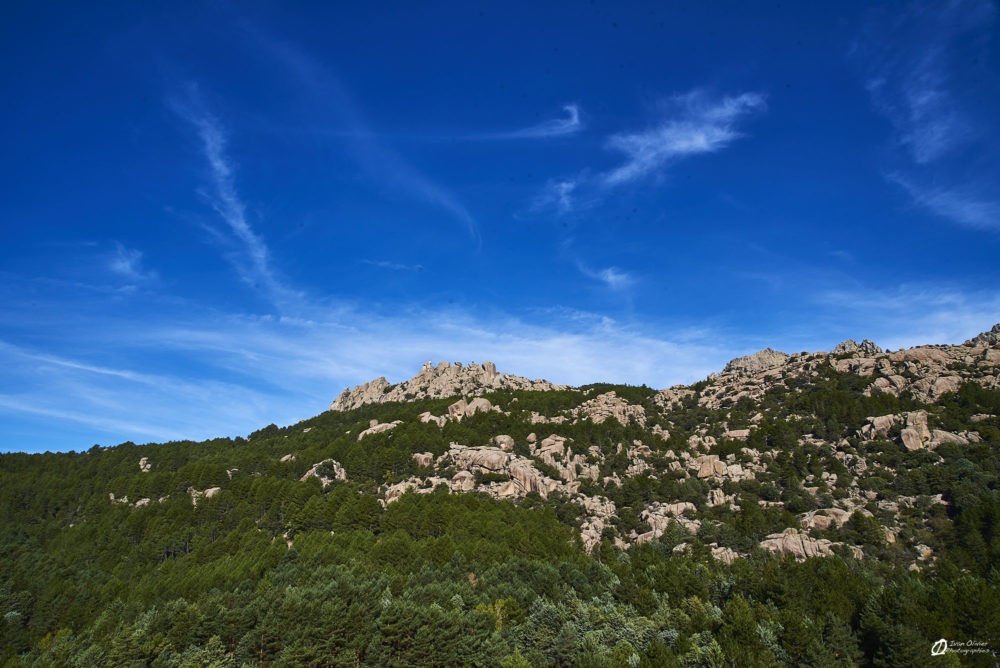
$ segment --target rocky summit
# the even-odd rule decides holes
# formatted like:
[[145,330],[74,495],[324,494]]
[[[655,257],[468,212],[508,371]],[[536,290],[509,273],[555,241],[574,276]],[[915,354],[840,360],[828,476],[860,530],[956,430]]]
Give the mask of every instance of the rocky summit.
[[322,414],[282,428],[271,424],[243,438],[94,448],[84,453],[0,454],[0,607],[0,659],[7,665],[637,665],[922,665],[941,636],[960,642],[996,638],[1000,520],[1000,324],[960,345],[928,345],[888,352],[868,339],[843,341],[830,351],[785,353],[770,348],[734,359],[703,381],[661,389],[601,383],[570,387],[498,372],[494,364],[426,363],[414,377],[393,386],[383,377],[344,391]]
[[534,380],[497,372],[494,362],[474,363],[464,366],[459,362],[441,362],[435,366],[427,361],[416,376],[397,385],[391,385],[383,376],[350,389],[346,389],[331,403],[330,410],[339,411],[351,410],[367,404],[406,401],[428,398],[438,398],[494,390],[526,390],[539,391],[565,389],[564,386],[555,385],[543,380]]

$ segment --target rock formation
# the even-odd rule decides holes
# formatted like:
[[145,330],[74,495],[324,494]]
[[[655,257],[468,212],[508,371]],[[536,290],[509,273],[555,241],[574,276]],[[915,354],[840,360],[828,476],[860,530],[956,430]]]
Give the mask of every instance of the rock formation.
[[571,412],[581,418],[588,417],[596,424],[600,424],[610,418],[616,419],[623,425],[628,425],[632,419],[641,426],[646,427],[646,414],[642,406],[631,404],[619,397],[614,391],[610,391],[585,402],[579,407]]
[[989,331],[983,332],[971,339],[965,342],[964,346],[987,346],[987,347],[1000,345],[1000,323],[993,326]]
[[851,338],[840,343],[833,349],[832,354],[859,353],[871,356],[882,353],[882,349],[869,339],[864,339],[860,344]]
[[364,430],[358,435],[357,440],[360,441],[366,436],[372,434],[385,432],[391,430],[400,424],[402,424],[402,420],[396,420],[390,423],[380,423],[376,418],[369,421],[369,428]]
[[347,480],[346,470],[336,461],[332,459],[324,459],[311,467],[299,480],[304,482],[311,477],[317,477],[324,488],[330,484],[335,480]]
[[762,371],[782,366],[791,357],[785,353],[768,348],[765,349],[751,355],[736,358],[728,362],[723,372],[733,372],[751,375]]
[[475,394],[491,390],[531,390],[536,391],[566,389],[566,386],[556,385],[544,380],[531,380],[521,377],[497,372],[495,364],[487,362],[481,365],[474,363],[464,367],[461,363],[440,362],[436,367],[427,361],[416,376],[395,386],[391,385],[383,376],[351,389],[345,389],[330,406],[330,410],[343,411],[354,409],[367,404],[392,402]]

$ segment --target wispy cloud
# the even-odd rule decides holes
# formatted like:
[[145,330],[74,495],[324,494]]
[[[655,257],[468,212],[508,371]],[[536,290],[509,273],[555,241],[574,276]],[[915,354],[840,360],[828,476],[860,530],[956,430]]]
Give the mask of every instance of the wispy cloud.
[[[0,410],[6,429],[0,437],[0,449],[42,448],[81,449],[95,443],[243,435],[270,422],[289,424],[322,412],[340,390],[385,374],[393,383],[411,377],[425,360],[494,361],[502,371],[574,385],[599,381],[622,382],[660,387],[700,380],[734,357],[768,346],[786,350],[829,349],[841,338],[867,336],[890,348],[935,342],[960,342],[1000,321],[1000,298],[986,290],[975,292],[956,286],[911,285],[892,290],[840,285],[815,291],[818,310],[800,316],[810,324],[798,333],[788,323],[779,331],[706,327],[693,332],[683,323],[652,321],[631,324],[590,313],[555,308],[518,317],[502,311],[476,313],[464,308],[354,305],[342,302],[318,305],[304,317],[272,317],[229,312],[154,294],[124,311],[120,299],[71,294],[62,288],[51,292],[8,289],[0,303],[0,317],[7,322],[32,321],[32,331],[73,330],[72,341],[53,341],[39,348],[20,343],[0,343],[0,368],[5,369],[0,387]],[[617,268],[590,270],[593,279],[611,288],[626,285],[633,277]],[[61,434],[45,445],[16,440],[15,425],[28,425],[24,432]]]
[[217,238],[234,241],[239,251],[229,257],[243,280],[250,285],[261,288],[271,301],[280,306],[300,299],[301,295],[283,285],[272,265],[269,249],[261,236],[256,233],[247,219],[246,206],[235,185],[234,166],[227,153],[227,136],[219,120],[207,108],[196,85],[187,85],[183,95],[170,98],[170,105],[177,114],[194,128],[200,143],[202,154],[208,166],[212,188],[206,195],[207,200],[228,228],[228,236],[215,228],[210,229]]
[[589,278],[602,282],[608,288],[615,291],[620,291],[625,290],[633,286],[636,282],[635,277],[628,273],[616,267],[609,267],[598,270],[593,270],[581,262],[577,262],[577,266],[580,272]]
[[406,160],[379,135],[370,129],[348,91],[331,69],[324,66],[298,47],[267,34],[255,27],[247,26],[247,31],[271,56],[294,76],[296,81],[308,91],[310,97],[327,115],[332,116],[338,129],[335,134],[347,142],[355,158],[368,174],[380,185],[399,190],[440,209],[462,224],[478,247],[482,242],[478,222],[456,195],[424,174]]
[[605,149],[624,155],[624,162],[609,170],[595,173],[587,169],[570,178],[551,180],[534,200],[532,209],[551,209],[561,214],[600,201],[614,188],[660,175],[678,161],[697,155],[719,152],[744,134],[738,129],[743,119],[766,110],[766,99],[762,93],[748,92],[734,96],[714,97],[700,89],[674,97],[664,103],[660,121],[648,129],[613,134],[605,141]]
[[856,338],[867,335],[884,347],[895,349],[926,344],[958,344],[1000,321],[1000,296],[991,290],[974,291],[955,285],[929,284],[905,284],[888,289],[865,286],[844,287],[820,291],[816,298],[825,313],[836,313],[836,321],[831,321],[831,331],[843,329],[845,323],[854,323],[854,327],[864,326],[864,331],[844,332]]
[[567,213],[576,206],[574,195],[578,185],[576,180],[563,180],[548,183],[534,201],[531,208],[535,210],[554,209],[559,213]]
[[854,47],[854,54],[862,59],[867,72],[866,87],[876,108],[888,118],[896,130],[897,138],[917,164],[925,164],[941,158],[971,140],[978,132],[973,115],[965,108],[955,85],[957,79],[953,55],[960,39],[976,31],[987,30],[997,13],[992,3],[984,0],[953,0],[937,4],[915,3],[892,15],[888,20],[873,19],[867,27],[865,38]]
[[108,260],[107,266],[109,270],[131,282],[144,282],[154,280],[157,276],[155,271],[143,269],[143,253],[136,249],[126,247],[116,241],[114,250]]
[[[0,358],[8,383],[0,389],[0,413],[7,424],[45,419],[58,423],[69,436],[59,447],[81,449],[97,440],[106,444],[127,440],[194,438],[244,434],[270,422],[288,424],[322,412],[341,389],[384,375],[396,381],[411,377],[425,360],[495,361],[501,370],[575,385],[600,380],[661,385],[700,379],[728,359],[729,351],[720,350],[710,337],[705,341],[677,340],[597,316],[565,316],[556,311],[543,313],[541,326],[504,313],[473,316],[459,309],[398,309],[392,313],[357,307],[332,308],[312,319],[256,317],[161,301],[142,318],[96,314],[91,307],[60,315],[82,332],[71,353],[55,354],[12,345],[0,345]],[[146,357],[151,350],[172,363],[161,372],[135,371],[150,363]],[[0,438],[0,449],[33,447],[7,438]]]
[[[994,3],[984,0],[954,0],[944,3],[914,3],[890,14],[876,13],[868,23],[861,38],[852,49],[852,55],[861,63],[866,78],[865,85],[875,108],[891,122],[895,139],[910,165],[887,173],[887,179],[905,188],[915,203],[938,216],[964,226],[979,229],[1000,229],[1000,204],[993,195],[999,180],[995,165],[984,165],[975,157],[983,155],[983,139],[997,133],[995,114],[982,114],[977,107],[982,100],[978,92],[990,76],[970,76],[970,70],[977,70],[977,50],[987,43],[995,25],[997,12]],[[967,172],[966,167],[975,160],[979,164],[974,172]]]
[[615,186],[641,179],[662,169],[674,161],[690,156],[719,151],[742,135],[737,128],[738,121],[750,114],[761,111],[766,107],[764,96],[758,93],[745,93],[738,96],[712,99],[700,90],[675,97],[670,102],[670,116],[653,128],[637,132],[618,133],[607,140],[607,148],[624,154],[626,159],[623,164],[597,177],[603,186]]
[[383,260],[374,260],[366,259],[361,262],[375,267],[397,271],[421,271],[425,268],[420,264],[411,264],[399,263]]
[[998,231],[1000,227],[1000,202],[983,194],[973,191],[971,185],[952,188],[928,187],[919,187],[897,172],[886,176],[907,191],[916,204],[945,219],[975,229]]
[[566,113],[566,117],[546,120],[535,125],[510,132],[482,136],[487,139],[542,139],[570,135],[583,129],[583,125],[580,120],[579,107],[574,104],[564,105],[563,109]]

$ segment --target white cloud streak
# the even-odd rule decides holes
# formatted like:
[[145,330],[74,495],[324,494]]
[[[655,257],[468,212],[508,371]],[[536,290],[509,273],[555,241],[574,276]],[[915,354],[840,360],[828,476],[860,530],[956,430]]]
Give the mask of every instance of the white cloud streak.
[[667,103],[662,119],[651,128],[632,132],[620,132],[609,137],[604,144],[606,149],[624,155],[624,161],[612,169],[594,174],[585,170],[573,177],[549,181],[531,205],[533,210],[551,209],[560,215],[599,202],[613,189],[659,175],[676,162],[696,155],[716,153],[744,135],[739,129],[740,121],[766,109],[766,99],[762,93],[748,92],[739,95],[714,98],[700,89],[671,98]]
[[614,291],[622,291],[632,287],[635,284],[636,280],[632,275],[616,267],[610,267],[598,270],[594,270],[588,267],[579,261],[577,264],[579,271],[589,278],[599,281],[608,288]]
[[[489,318],[475,318],[446,310],[415,310],[387,315],[349,308],[323,319],[269,318],[211,312],[187,304],[143,319],[102,318],[100,327],[77,327],[86,334],[75,344],[80,351],[112,351],[118,365],[96,362],[88,352],[57,355],[8,344],[0,346],[0,362],[7,370],[7,388],[0,387],[0,412],[21,420],[54,419],[78,437],[62,449],[89,447],[96,439],[106,443],[134,440],[195,438],[245,434],[268,423],[290,424],[323,411],[340,390],[385,374],[395,382],[413,376],[425,360],[496,361],[500,370],[574,385],[603,380],[662,386],[700,379],[725,361],[727,353],[711,343],[670,340],[600,317],[546,313],[540,325],[502,314]],[[147,365],[149,353],[173,360],[168,373],[133,372],[131,360]],[[30,448],[31,444],[15,443],[0,437],[0,449]],[[95,315],[82,311],[75,316],[88,323]]]
[[898,184],[907,191],[915,203],[940,217],[970,228],[982,230],[1000,231],[1000,201],[988,198],[972,191],[969,185],[962,188],[919,187],[899,174],[891,174],[886,177]]
[[195,130],[201,147],[202,155],[208,166],[212,190],[207,196],[209,203],[230,231],[228,236],[215,228],[207,228],[218,239],[232,242],[240,250],[229,258],[245,283],[261,290],[278,308],[287,308],[301,300],[302,295],[284,285],[272,265],[269,249],[261,236],[256,233],[247,218],[247,208],[235,185],[234,166],[228,154],[226,133],[218,119],[207,109],[195,85],[188,85],[185,96],[172,98],[169,103],[173,110]]
[[758,93],[745,93],[735,97],[725,97],[720,100],[710,100],[702,91],[695,92],[673,98],[674,115],[653,128],[638,132],[616,134],[608,139],[607,148],[624,154],[626,159],[622,165],[599,176],[600,184],[611,187],[641,179],[661,170],[672,162],[685,157],[719,151],[742,135],[737,129],[738,121],[750,114],[764,110],[766,106],[764,96]]
[[564,136],[576,133],[583,129],[583,125],[580,120],[579,107],[574,104],[564,105],[563,109],[566,113],[566,117],[547,120],[532,126],[511,132],[492,135],[485,135],[484,138],[493,139],[543,139]]
[[[97,303],[64,295],[39,310],[39,294],[8,299],[1,311],[6,322],[35,319],[31,331],[72,330],[72,340],[55,339],[46,344],[0,343],[0,368],[6,369],[0,387],[0,415],[9,429],[0,436],[0,450],[49,448],[78,449],[101,443],[244,435],[269,423],[289,424],[322,412],[341,389],[384,375],[393,383],[414,375],[424,361],[494,361],[502,371],[574,385],[604,381],[663,387],[700,380],[732,358],[768,346],[786,350],[829,349],[841,338],[867,336],[888,347],[960,342],[1000,321],[1000,297],[987,291],[971,292],[958,287],[917,285],[881,291],[860,286],[817,291],[818,314],[803,319],[797,332],[791,322],[784,331],[740,333],[714,327],[687,333],[683,327],[660,322],[631,325],[591,314],[554,309],[519,318],[503,312],[477,314],[440,308],[372,309],[370,305],[321,304],[301,317],[258,316],[223,312],[170,298],[143,296],[143,312],[123,311],[120,300],[101,297]],[[15,440],[12,424],[36,425],[24,432],[65,434],[60,442],[41,445]],[[620,287],[628,274],[610,268],[593,272],[595,280]]]
[[411,264],[399,263],[383,260],[370,260],[366,259],[361,262],[378,268],[399,271],[421,271],[425,268],[420,264]]
[[997,14],[994,4],[985,0],[953,0],[936,4],[914,3],[884,20],[871,20],[867,26],[864,37],[851,51],[865,68],[866,86],[874,107],[892,123],[895,140],[912,164],[905,171],[895,170],[886,177],[905,189],[916,204],[937,216],[966,227],[984,230],[1000,230],[1000,202],[992,194],[997,188],[996,171],[982,165],[958,185],[941,185],[947,181],[956,182],[973,154],[982,153],[982,138],[991,134],[986,126],[997,123],[977,113],[978,93],[969,88],[969,80],[977,88],[990,78],[967,77],[968,54],[960,54],[989,39]]
[[958,42],[971,31],[981,30],[992,24],[996,11],[990,2],[982,0],[953,0],[935,5],[915,3],[894,15],[891,21],[874,21],[868,26],[866,39],[856,47],[855,53],[864,60],[867,71],[866,87],[876,108],[893,123],[899,143],[906,148],[915,163],[922,165],[938,160],[970,141],[979,133],[975,122],[964,106],[953,83],[956,78],[951,55]]
[[334,74],[297,47],[269,36],[256,29],[247,30],[275,60],[286,68],[308,92],[311,98],[323,106],[337,120],[342,132],[337,133],[346,140],[359,164],[380,184],[397,189],[445,211],[464,226],[478,248],[482,244],[479,224],[463,203],[451,192],[422,173],[371,131],[345,87]]
[[1000,321],[1000,295],[991,290],[973,291],[950,285],[930,284],[905,284],[893,289],[879,289],[860,286],[852,289],[840,288],[819,292],[817,301],[826,313],[836,313],[836,321],[830,323],[830,331],[843,329],[845,323],[855,323],[855,327],[863,326],[866,331],[851,333],[852,338],[870,337],[884,347],[894,349],[929,344],[959,344]]
[[136,249],[128,248],[120,243],[116,243],[114,251],[108,261],[108,269],[114,273],[132,282],[142,282],[153,280],[157,277],[155,272],[145,270],[142,265],[143,253]]

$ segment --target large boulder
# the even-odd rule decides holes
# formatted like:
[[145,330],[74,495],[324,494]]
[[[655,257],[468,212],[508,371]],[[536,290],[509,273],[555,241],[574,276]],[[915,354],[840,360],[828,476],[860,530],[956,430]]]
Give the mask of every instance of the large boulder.
[[357,440],[360,441],[365,437],[369,435],[390,431],[400,424],[402,424],[402,420],[397,420],[390,423],[380,423],[375,419],[371,419],[368,428],[359,433]]
[[465,416],[470,417],[479,412],[487,412],[492,410],[492,404],[484,398],[478,397],[471,400],[467,405],[465,409]]
[[698,467],[698,478],[707,478],[726,475],[727,469],[725,462],[721,461],[717,455],[704,455],[697,458],[695,461]]
[[513,450],[515,444],[514,440],[511,436],[502,434],[494,436],[493,443],[503,451],[508,452]]
[[787,528],[783,532],[769,535],[760,544],[761,548],[777,554],[790,554],[800,561],[810,557],[825,556],[832,554],[831,547],[834,543],[825,539],[814,539],[794,528]]
[[907,413],[906,426],[901,433],[901,439],[904,446],[908,450],[912,451],[927,447],[932,436],[927,423],[928,413],[923,410]]
[[770,348],[766,348],[754,354],[732,359],[726,366],[723,372],[729,372],[747,375],[752,375],[762,371],[782,366],[787,362],[790,356],[784,352],[776,351]]

